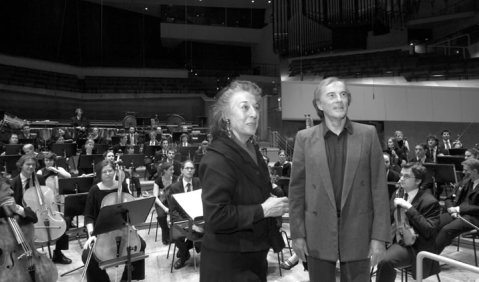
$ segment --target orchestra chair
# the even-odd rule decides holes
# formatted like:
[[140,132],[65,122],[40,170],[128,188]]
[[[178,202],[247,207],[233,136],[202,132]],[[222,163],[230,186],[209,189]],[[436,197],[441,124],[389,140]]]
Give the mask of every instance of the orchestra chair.
[[193,220],[181,220],[183,221],[172,222],[170,229],[170,242],[169,247],[167,253],[167,259],[170,251],[171,244],[174,244],[173,251],[170,273],[172,273],[175,260],[176,248],[177,250],[176,244],[176,240],[182,237],[186,237],[189,240],[193,242],[193,258],[195,271],[197,269],[196,264],[196,258],[195,254],[196,252],[195,243],[202,243],[202,236],[197,236],[198,232],[193,231]]
[[[396,268],[399,272],[400,270],[401,278],[401,282],[408,282],[408,276],[409,274],[412,278],[412,266],[410,265],[405,265],[407,266],[397,267]],[[441,282],[440,277],[438,272],[436,275],[438,282]]]
[[478,265],[477,255],[476,244],[476,239],[479,239],[479,234],[477,230],[476,229],[472,229],[474,230],[468,231],[463,233],[457,237],[457,251],[459,251],[460,245],[460,239],[461,237],[469,239],[472,239],[472,242],[474,253],[475,266],[477,267]]
[[[157,208],[153,207],[151,212],[150,223],[149,221],[148,236],[150,233],[151,228],[152,224],[152,221],[154,217],[154,214],[156,214],[156,209]],[[159,223],[157,219],[156,225],[155,238],[155,242],[157,242],[157,237],[158,233]]]

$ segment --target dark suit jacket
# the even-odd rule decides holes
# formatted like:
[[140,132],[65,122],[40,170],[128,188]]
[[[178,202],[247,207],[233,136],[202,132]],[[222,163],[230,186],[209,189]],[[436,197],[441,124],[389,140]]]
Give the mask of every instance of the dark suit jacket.
[[[171,195],[179,193],[183,193],[185,192],[185,188],[183,185],[183,179],[179,178],[178,181],[170,185],[169,197],[168,202],[171,222],[175,222],[188,219],[190,218],[187,215],[174,199]],[[201,187],[200,180],[196,177],[194,177],[192,181],[193,189],[194,190],[201,189]]]
[[479,184],[474,191],[469,192],[473,187],[473,182],[470,180],[468,180],[462,189],[457,192],[455,200],[453,206],[459,206],[460,210],[460,215],[470,215],[476,217],[479,221]]
[[[419,190],[412,202],[412,207],[405,212],[410,224],[418,235],[415,243],[411,246],[406,247],[410,254],[410,256],[415,258],[420,251],[426,251],[436,253],[434,239],[438,231],[439,223],[439,219],[441,208],[436,198],[431,194],[424,190]],[[426,277],[440,272],[439,262],[433,260],[425,259],[423,266],[423,276]],[[416,264],[412,263],[412,271],[414,279],[416,278]],[[393,202],[394,198],[391,198],[391,213],[393,213],[395,209]]]
[[387,175],[388,189],[388,195],[390,199],[396,189],[396,184],[392,184],[392,182],[398,183],[397,182],[399,181],[400,177],[399,173],[398,173],[390,168],[388,171]]
[[[305,237],[310,256],[324,260],[337,261],[340,253],[342,262],[368,259],[369,247],[372,239],[386,242],[390,240],[390,226],[389,205],[383,155],[377,134],[376,129],[372,126],[352,122],[352,134],[348,135],[347,144],[347,152],[341,202],[341,206],[337,208],[327,157],[324,138],[324,130],[322,124],[297,132],[294,150],[289,190],[290,217],[291,235],[293,239]],[[340,209],[340,222],[337,214]]]
[[[19,205],[23,206],[23,192],[21,179],[19,174],[12,179],[10,184],[12,189],[14,193],[14,198],[16,203]],[[40,175],[36,175],[40,185],[45,185],[45,178]],[[31,187],[27,188],[25,189],[31,189],[29,188]]]

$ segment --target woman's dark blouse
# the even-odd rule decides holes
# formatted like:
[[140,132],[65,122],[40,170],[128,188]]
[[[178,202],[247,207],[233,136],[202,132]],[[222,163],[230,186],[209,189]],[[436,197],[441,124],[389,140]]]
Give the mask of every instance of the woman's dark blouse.
[[[88,223],[92,223],[94,225],[100,211],[103,198],[107,195],[111,193],[116,193],[119,189],[105,190],[100,190],[98,184],[95,184],[90,190],[86,201],[84,213],[84,221],[85,227]],[[126,184],[122,184],[122,191],[129,194]]]

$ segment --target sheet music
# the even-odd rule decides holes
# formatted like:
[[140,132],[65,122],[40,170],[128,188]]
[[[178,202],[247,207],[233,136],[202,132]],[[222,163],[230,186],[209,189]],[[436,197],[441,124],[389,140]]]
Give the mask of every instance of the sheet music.
[[177,202],[190,218],[194,220],[198,218],[203,216],[203,209],[201,196],[202,190],[198,189],[191,192],[181,193],[174,194],[172,195]]

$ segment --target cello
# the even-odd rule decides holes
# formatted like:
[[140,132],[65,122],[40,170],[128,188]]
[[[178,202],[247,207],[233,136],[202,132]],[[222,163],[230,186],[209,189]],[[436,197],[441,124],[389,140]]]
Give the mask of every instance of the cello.
[[[122,257],[129,256],[133,253],[139,253],[141,249],[141,241],[136,229],[127,224],[122,228],[105,233],[99,234],[90,249],[85,265],[85,269],[81,281],[84,279],[88,265],[93,253],[99,263],[113,260]],[[121,167],[117,165],[114,179],[118,175],[118,180],[117,193],[110,193],[104,197],[101,204],[101,208],[111,205],[119,204],[125,202],[134,201],[135,199],[132,195],[122,191],[122,184],[125,175]],[[128,271],[128,281],[131,281],[131,271]]]
[[26,190],[24,194],[23,200],[37,215],[38,221],[35,225],[35,242],[42,243],[48,243],[61,237],[66,232],[66,223],[60,212],[59,212],[55,198],[55,194],[52,189],[46,186],[40,186],[37,176],[33,173],[32,179],[34,179],[34,187]]
[[5,212],[6,218],[0,218],[0,245],[0,281],[45,282],[57,281],[58,277],[58,273],[56,268],[52,261],[45,255],[38,252],[33,246],[34,230],[32,223],[20,226],[7,207],[7,203],[15,205],[13,199],[3,203],[2,208]]

